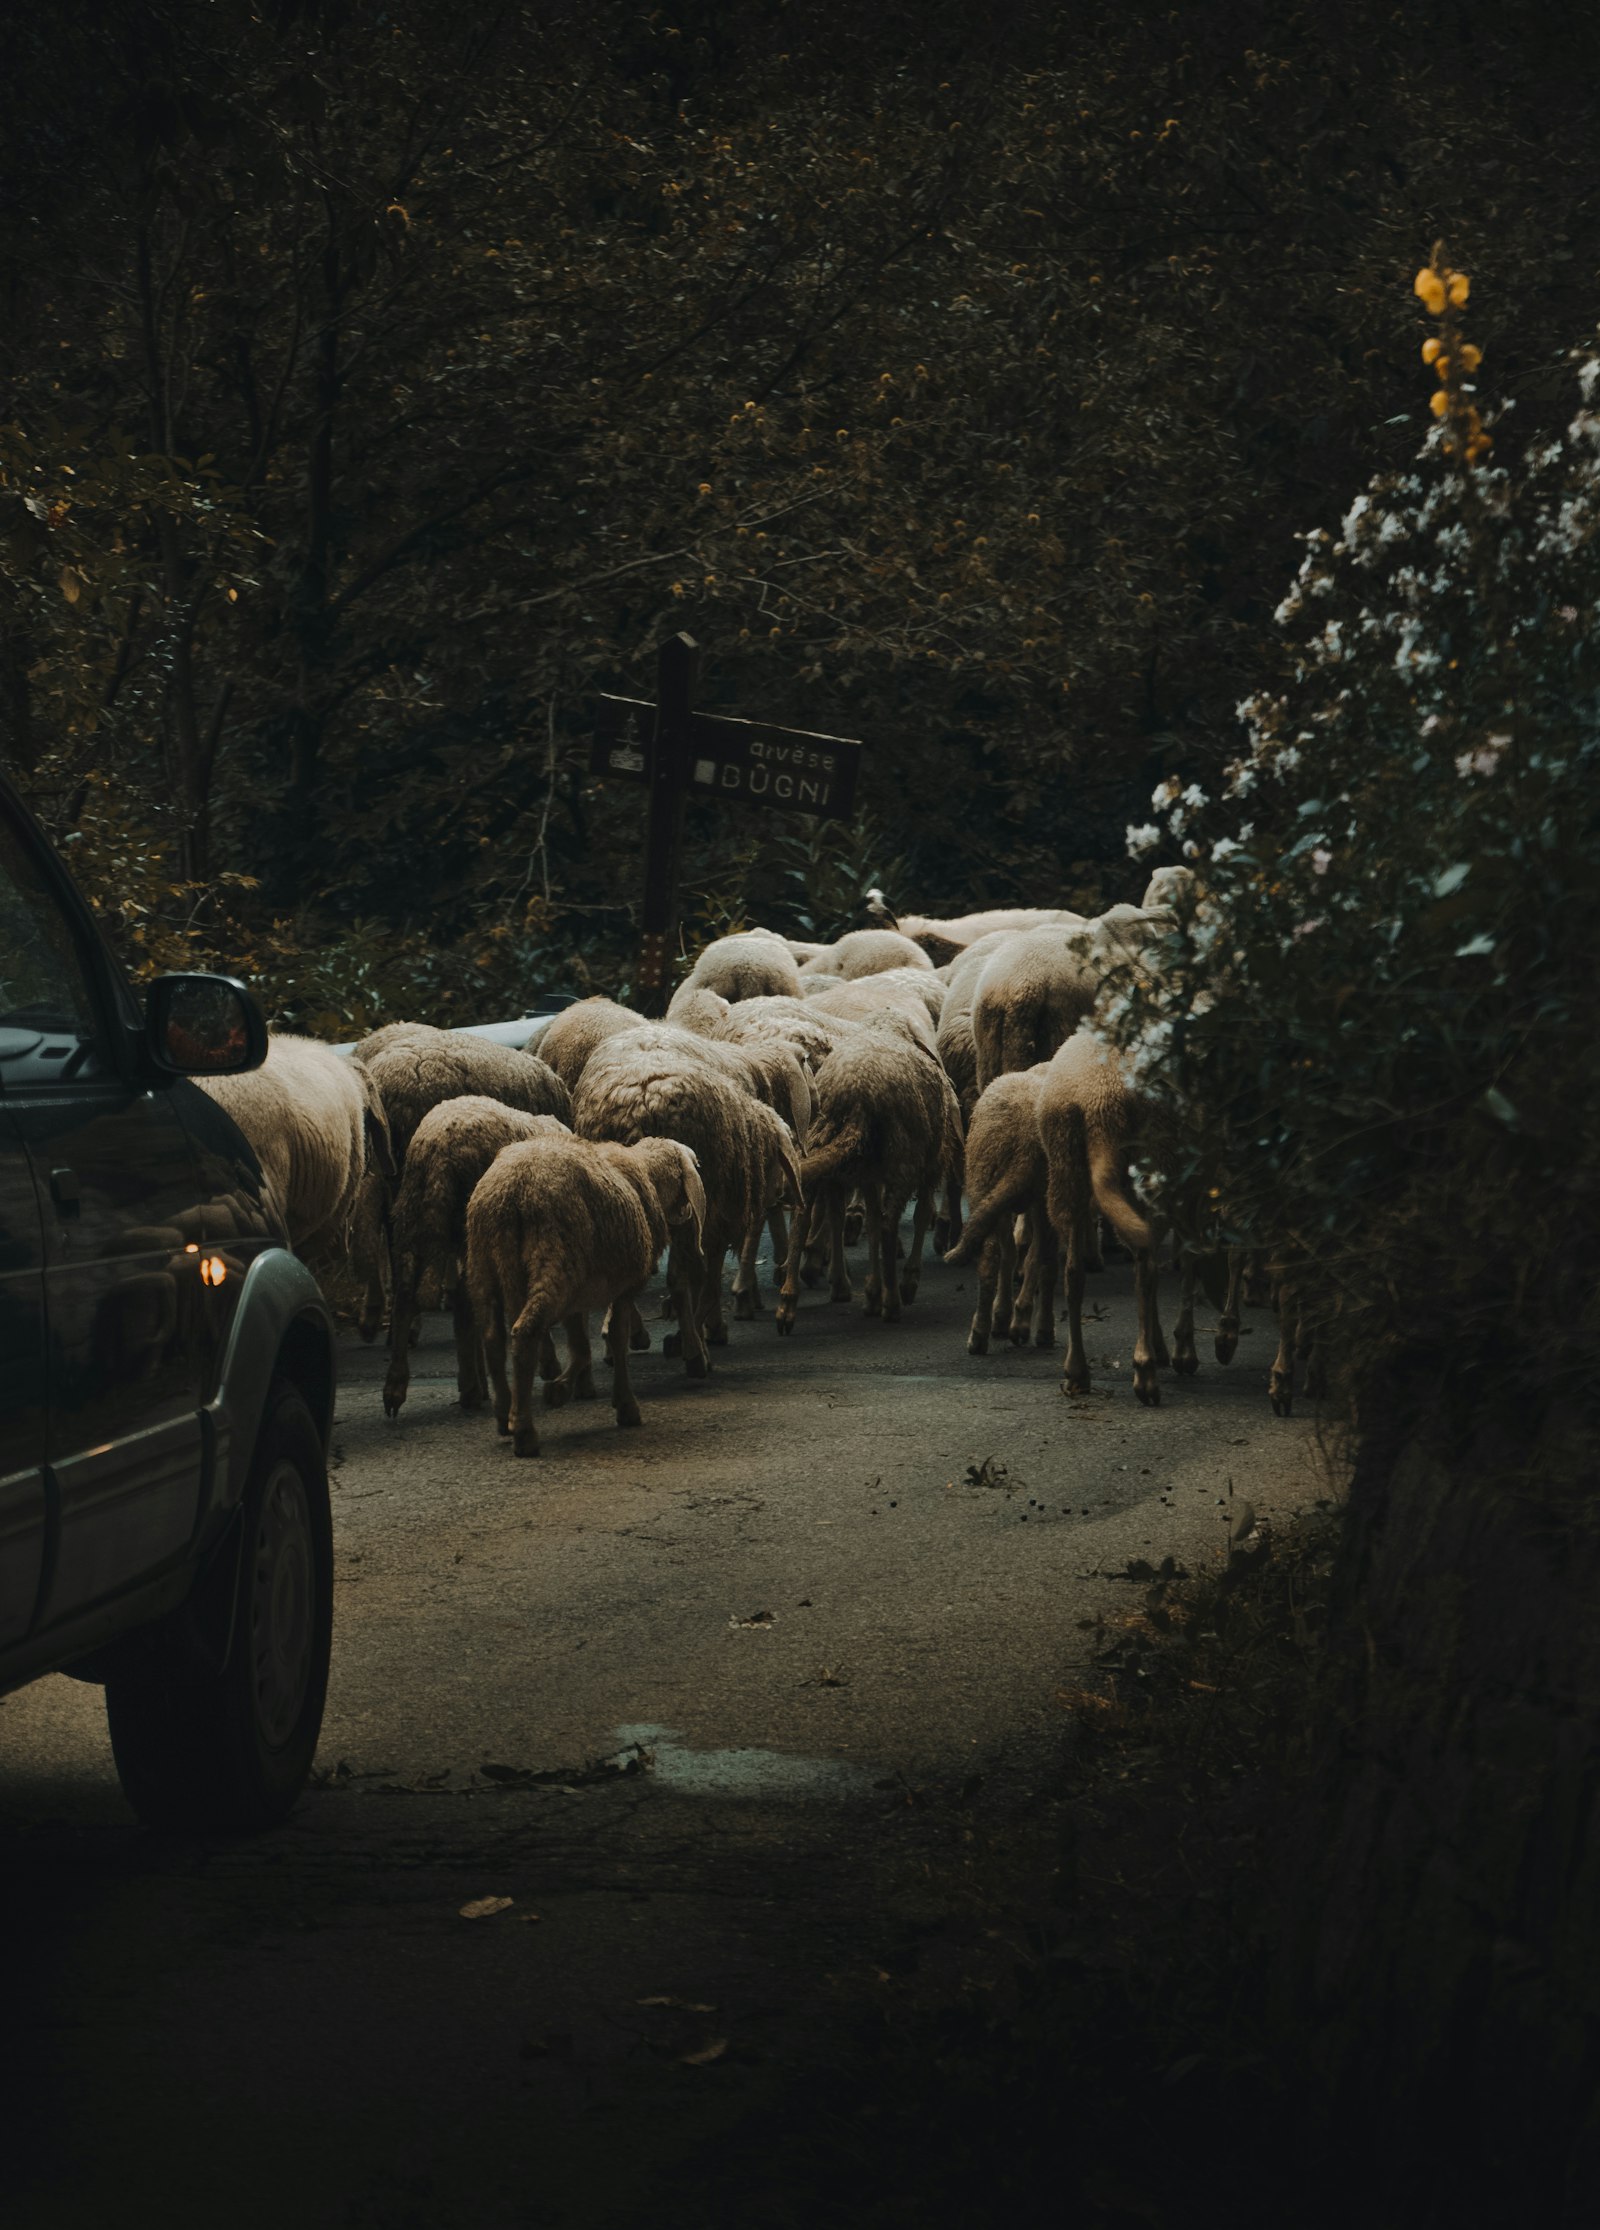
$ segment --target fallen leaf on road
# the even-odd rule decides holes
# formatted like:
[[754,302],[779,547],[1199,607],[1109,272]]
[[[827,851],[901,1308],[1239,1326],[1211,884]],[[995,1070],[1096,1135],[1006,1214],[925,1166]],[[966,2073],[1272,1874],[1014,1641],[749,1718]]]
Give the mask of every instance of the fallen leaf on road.
[[679,2055],[681,2064],[696,2066],[709,2064],[722,2058],[728,2050],[728,2039],[717,2037],[695,2051]]
[[488,1896],[466,1902],[459,1910],[459,1917],[469,1920],[475,1920],[495,1915],[512,1907],[514,1900],[508,1896]]
[[730,1628],[756,1628],[772,1626],[776,1621],[774,1614],[767,1610],[758,1610],[743,1618],[735,1617],[729,1619]]

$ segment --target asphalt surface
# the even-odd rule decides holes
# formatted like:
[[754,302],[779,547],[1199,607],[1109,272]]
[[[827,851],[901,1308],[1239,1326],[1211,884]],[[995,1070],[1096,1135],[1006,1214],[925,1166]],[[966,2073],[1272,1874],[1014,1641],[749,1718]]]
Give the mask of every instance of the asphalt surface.
[[[1329,1491],[1311,1419],[1274,1420],[1265,1398],[1271,1319],[1249,1311],[1237,1362],[1185,1382],[1164,1374],[1162,1408],[1140,1410],[1129,1385],[1131,1269],[1117,1264],[1091,1283],[1093,1396],[1063,1400],[1057,1350],[965,1354],[972,1275],[935,1266],[899,1326],[807,1293],[793,1338],[779,1342],[770,1317],[735,1327],[705,1384],[655,1352],[634,1359],[643,1429],[621,1433],[603,1399],[543,1415],[541,1459],[517,1461],[486,1418],[458,1410],[447,1319],[427,1318],[403,1417],[381,1415],[382,1353],[347,1344],[333,1480],[339,1586],[334,1666],[316,1783],[284,1830],[251,1842],[165,1843],[138,1830],[116,1789],[98,1691],[57,1677],[0,1702],[8,2230],[51,2230],[120,2214],[192,2224],[503,2225],[735,2220],[734,2187],[782,2222],[782,2173],[739,2147],[797,2071],[823,2065],[873,1992],[901,1987],[960,1926],[977,1870],[1047,1883],[1058,1833],[1062,1733],[1107,1619],[1130,1605],[1142,1564],[1217,1562],[1243,1500],[1269,1522]],[[488,1897],[512,1902],[474,1919],[460,1907]]]

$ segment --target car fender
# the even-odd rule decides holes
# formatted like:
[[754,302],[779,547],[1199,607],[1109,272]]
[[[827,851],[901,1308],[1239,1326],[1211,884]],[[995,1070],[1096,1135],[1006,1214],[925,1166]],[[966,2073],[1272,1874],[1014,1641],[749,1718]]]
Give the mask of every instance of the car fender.
[[211,1490],[207,1522],[210,1530],[238,1506],[273,1378],[283,1375],[293,1380],[306,1400],[326,1451],[330,1443],[336,1382],[335,1331],[331,1313],[314,1276],[298,1258],[283,1248],[269,1248],[250,1262],[229,1330],[216,1393],[201,1413],[209,1445]]

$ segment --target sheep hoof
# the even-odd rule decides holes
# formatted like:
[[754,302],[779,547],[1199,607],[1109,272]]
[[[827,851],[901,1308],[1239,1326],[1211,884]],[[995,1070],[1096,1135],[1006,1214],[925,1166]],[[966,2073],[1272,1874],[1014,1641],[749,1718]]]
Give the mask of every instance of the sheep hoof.
[[683,1352],[682,1332],[675,1331],[663,1336],[662,1349],[663,1354],[670,1359],[677,1359]]
[[834,1303],[847,1303],[854,1298],[854,1289],[847,1281],[834,1286],[830,1292],[830,1301]]
[[1027,1344],[1029,1336],[1027,1325],[1019,1323],[1013,1323],[1008,1327],[1007,1336],[1012,1345],[1019,1348]]
[[1135,1365],[1134,1381],[1136,1396],[1141,1405],[1147,1407],[1161,1406],[1161,1393],[1154,1366],[1149,1364]]
[[1177,1356],[1171,1366],[1178,1375],[1187,1377],[1197,1375],[1200,1366],[1198,1353],[1186,1350]]
[[1291,1417],[1293,1408],[1293,1392],[1292,1383],[1275,1372],[1270,1386],[1270,1403],[1274,1415],[1283,1418]]
[[794,1310],[780,1308],[775,1319],[776,1329],[780,1336],[792,1335],[794,1327]]
[[514,1438],[514,1455],[519,1458],[538,1458],[540,1451],[537,1436],[531,1427],[518,1428]]
[[1067,1398],[1079,1398],[1087,1396],[1091,1390],[1091,1381],[1087,1370],[1074,1370],[1070,1368],[1063,1374],[1062,1391]]
[[692,1379],[703,1380],[709,1376],[711,1367],[709,1357],[703,1353],[689,1355],[686,1361],[686,1375]]
[[497,1434],[502,1437],[509,1436],[510,1428],[508,1420],[503,1416],[497,1414],[496,1423]]
[[[572,1387],[563,1379],[557,1379],[545,1383],[543,1395],[545,1406],[552,1408],[564,1406],[572,1397]],[[524,1452],[519,1448],[518,1453]]]
[[386,1384],[383,1390],[383,1405],[385,1416],[392,1419],[398,1416],[406,1398],[407,1386]]
[[1220,1331],[1216,1334],[1214,1344],[1216,1360],[1221,1364],[1231,1363],[1237,1348],[1237,1332],[1224,1332]]
[[636,1400],[630,1400],[617,1407],[617,1422],[620,1427],[630,1428],[640,1426],[642,1422],[640,1409]]
[[900,1298],[903,1303],[910,1304],[915,1301],[918,1289],[918,1281],[914,1279],[902,1280],[899,1288]]
[[980,1331],[975,1327],[968,1333],[967,1350],[971,1355],[980,1356],[987,1354],[989,1347],[989,1336],[987,1332]]
[[381,1325],[381,1319],[373,1318],[362,1315],[357,1324],[358,1335],[364,1344],[373,1344]]

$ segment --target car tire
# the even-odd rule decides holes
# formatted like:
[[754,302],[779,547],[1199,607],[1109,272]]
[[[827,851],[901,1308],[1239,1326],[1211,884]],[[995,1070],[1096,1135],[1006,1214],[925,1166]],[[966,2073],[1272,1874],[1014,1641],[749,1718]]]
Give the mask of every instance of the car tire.
[[244,1491],[227,1655],[221,1669],[200,1649],[182,1612],[150,1634],[106,1680],[107,1714],[116,1766],[127,1798],[147,1826],[181,1831],[248,1830],[273,1825],[287,1815],[307,1782],[321,1726],[331,1645],[333,1574],[331,1513],[324,1452],[311,1412],[293,1384],[279,1378],[272,1383]]

